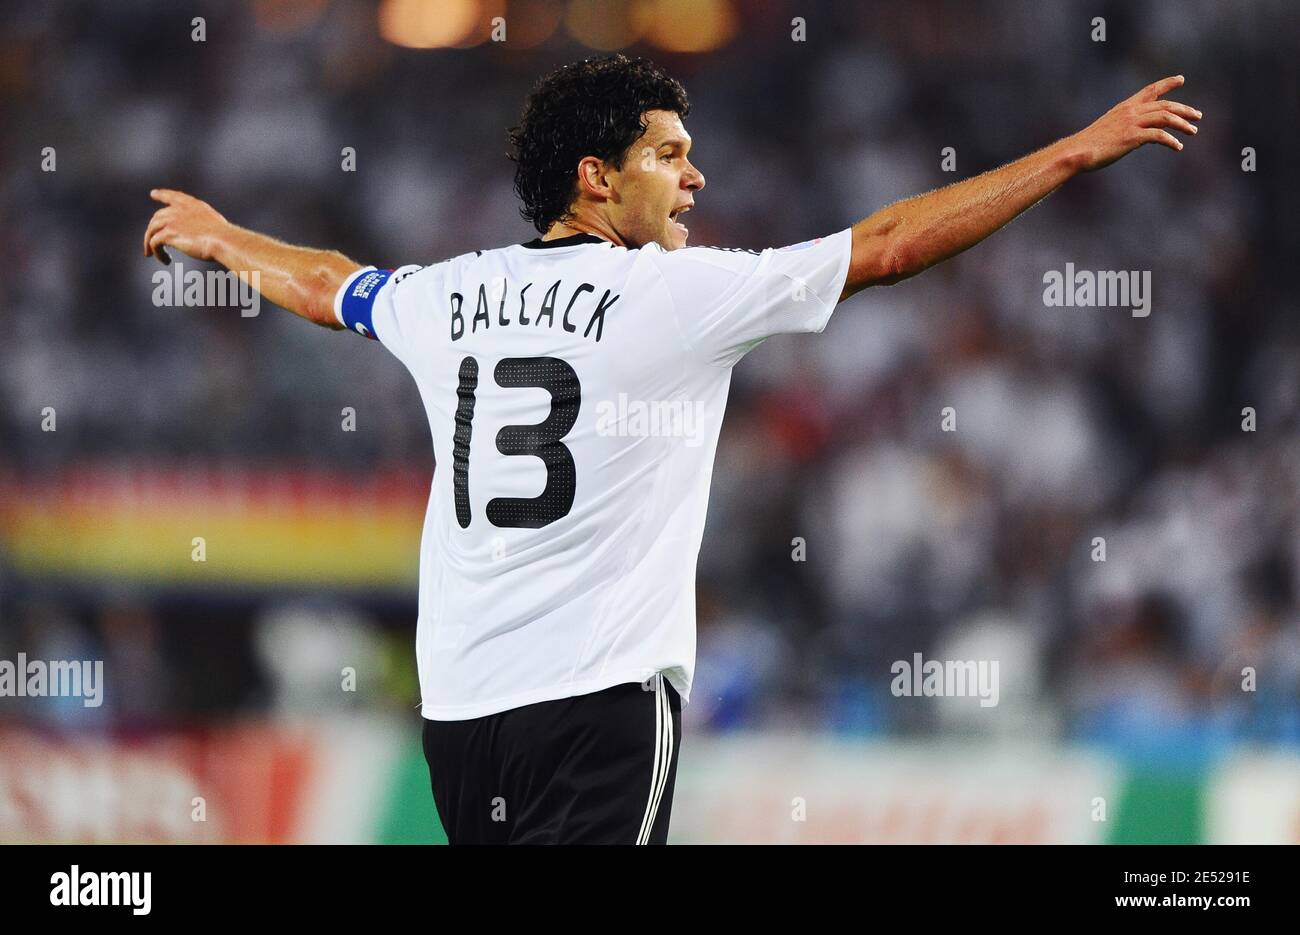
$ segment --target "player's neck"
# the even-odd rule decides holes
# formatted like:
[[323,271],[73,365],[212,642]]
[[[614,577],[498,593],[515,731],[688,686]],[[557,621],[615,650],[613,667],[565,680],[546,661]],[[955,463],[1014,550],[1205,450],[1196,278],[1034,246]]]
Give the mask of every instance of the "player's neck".
[[556,221],[541,238],[544,242],[584,233],[592,235],[611,242],[618,246],[624,246],[616,232],[604,225],[591,223],[576,218],[567,223]]

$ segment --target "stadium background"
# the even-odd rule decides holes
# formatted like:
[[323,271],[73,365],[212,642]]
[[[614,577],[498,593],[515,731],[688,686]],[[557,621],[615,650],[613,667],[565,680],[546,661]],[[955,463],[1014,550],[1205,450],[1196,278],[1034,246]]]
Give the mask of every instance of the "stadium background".
[[[1079,128],[1157,76],[1185,72],[1183,99],[1206,112],[1202,131],[1180,156],[1153,146],[1075,182],[988,242],[907,284],[865,292],[840,308],[823,336],[772,338],[736,369],[699,568],[699,666],[681,759],[674,841],[1300,841],[1300,529],[1300,336],[1292,274],[1297,254],[1297,12],[1290,2],[1051,3],[494,0],[362,3],[291,0],[5,4],[0,24],[0,659],[103,659],[106,703],[0,697],[0,841],[423,841],[440,839],[419,751],[413,646],[418,535],[432,463],[420,398],[402,367],[375,344],[314,328],[276,309],[158,308],[140,240],[157,185],[193,191],[237,223],[386,267],[534,237],[518,216],[504,140],[533,81],[554,65],[611,49],[652,56],[687,84],[694,159],[709,180],[692,215],[692,242],[761,248],[834,232],[890,201],[990,168]],[[1001,703],[892,696],[890,665],[922,656],[1000,661]],[[1152,271],[1153,311],[1044,307],[1042,275],[1066,267]],[[505,16],[506,42],[489,40],[491,17]],[[943,406],[958,412],[958,431],[940,430]],[[941,170],[942,148],[955,148],[957,173]],[[341,171],[343,147],[354,147],[356,171]]]

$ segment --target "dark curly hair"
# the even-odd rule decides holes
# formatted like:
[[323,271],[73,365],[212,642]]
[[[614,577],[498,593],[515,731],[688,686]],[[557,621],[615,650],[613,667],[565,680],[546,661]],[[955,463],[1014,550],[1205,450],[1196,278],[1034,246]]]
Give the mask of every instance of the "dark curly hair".
[[683,118],[689,113],[689,102],[684,87],[648,60],[617,54],[562,66],[539,80],[527,100],[519,126],[509,129],[509,140],[514,150],[508,157],[516,164],[514,187],[523,204],[519,213],[544,235],[554,223],[571,217],[570,207],[576,192],[576,166],[582,158],[593,155],[621,169],[629,149],[646,130],[643,112],[656,109],[673,111]]

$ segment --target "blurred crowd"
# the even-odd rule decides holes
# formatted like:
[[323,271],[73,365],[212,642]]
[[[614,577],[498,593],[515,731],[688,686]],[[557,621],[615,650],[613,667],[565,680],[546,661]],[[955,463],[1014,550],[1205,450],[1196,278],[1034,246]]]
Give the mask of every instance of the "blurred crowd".
[[[889,202],[989,169],[1080,128],[1149,81],[1182,71],[1188,84],[1173,96],[1205,111],[1200,134],[1180,154],[1150,146],[1103,172],[1078,179],[984,244],[904,285],[868,290],[838,308],[824,335],[771,338],[736,367],[699,568],[699,662],[689,718],[705,726],[1074,738],[1144,755],[1193,758],[1238,741],[1300,744],[1300,319],[1285,271],[1296,255],[1300,185],[1287,166],[1297,148],[1300,16],[1288,2],[910,3],[734,3],[740,28],[724,49],[693,57],[637,47],[681,78],[691,96],[692,159],[709,180],[692,214],[692,243],[763,248],[838,231]],[[537,49],[405,50],[377,38],[369,4],[328,3],[308,17],[256,20],[244,3],[7,3],[0,32],[0,267],[0,467],[34,478],[83,460],[220,458],[363,472],[382,464],[432,469],[427,425],[414,383],[381,348],[266,307],[255,320],[228,309],[156,308],[141,242],[153,186],[179,187],[206,199],[236,223],[389,267],[533,238],[518,215],[504,137],[534,79],[557,64],[593,53],[559,34]],[[326,594],[306,603],[59,592],[5,574],[0,553],[0,656],[72,654],[83,644],[137,673],[136,692],[97,717],[138,719],[321,704],[286,659],[310,660],[339,643],[382,659],[386,678],[365,702],[411,706],[414,605],[380,609]],[[954,698],[932,705],[890,693],[892,662],[925,658],[1001,660],[1001,701],[993,712]],[[1045,307],[1042,276],[1070,262],[1079,269],[1151,271],[1152,310]],[[320,430],[345,405],[368,414],[364,433]],[[207,41],[190,41],[190,16],[207,14]],[[58,432],[38,431],[43,407],[59,411]],[[788,21],[806,16],[808,41],[790,41]],[[355,148],[356,172],[340,170],[343,148]],[[41,171],[46,146],[57,154],[57,171]]]

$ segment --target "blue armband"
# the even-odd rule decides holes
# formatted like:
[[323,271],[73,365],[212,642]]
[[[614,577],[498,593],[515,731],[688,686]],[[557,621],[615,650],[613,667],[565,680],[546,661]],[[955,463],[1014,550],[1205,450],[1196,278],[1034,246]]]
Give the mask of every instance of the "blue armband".
[[394,270],[384,270],[372,269],[360,272],[343,293],[338,309],[340,322],[347,328],[373,340],[378,340],[372,318],[375,299],[380,289],[392,274]]

